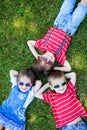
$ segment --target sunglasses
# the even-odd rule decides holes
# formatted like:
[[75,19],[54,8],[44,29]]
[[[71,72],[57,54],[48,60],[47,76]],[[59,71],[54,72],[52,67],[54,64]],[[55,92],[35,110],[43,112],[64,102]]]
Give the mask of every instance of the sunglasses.
[[32,85],[32,84],[20,82],[17,83],[21,86],[25,85],[27,87],[31,87]]
[[54,86],[50,86],[51,89],[54,90],[52,89],[57,89],[58,88],[66,85],[67,83],[67,81],[65,81],[61,84],[59,84]]
[[46,57],[40,56],[38,57],[40,61],[43,61],[47,64],[51,66],[53,66],[53,62],[52,61],[48,61],[48,59]]

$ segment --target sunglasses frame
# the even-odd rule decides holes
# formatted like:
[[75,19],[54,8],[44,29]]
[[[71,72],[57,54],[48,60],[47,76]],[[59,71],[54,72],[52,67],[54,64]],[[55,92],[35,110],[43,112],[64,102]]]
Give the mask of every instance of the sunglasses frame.
[[19,80],[18,85],[22,86],[25,85],[25,87],[31,87],[33,85],[29,83],[25,83],[20,81]]
[[43,61],[47,64],[51,66],[53,66],[53,62],[47,60],[47,58],[43,56],[39,56],[38,59],[41,61]]
[[67,81],[64,81],[63,83],[56,85],[53,86],[52,84],[50,87],[52,90],[55,89],[56,89],[63,86],[67,84]]

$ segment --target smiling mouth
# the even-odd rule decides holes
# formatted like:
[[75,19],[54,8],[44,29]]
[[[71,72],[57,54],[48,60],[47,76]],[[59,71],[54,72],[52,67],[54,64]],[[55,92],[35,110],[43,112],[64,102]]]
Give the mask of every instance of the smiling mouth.
[[22,90],[27,90],[27,88],[22,88]]
[[57,91],[64,91],[64,89],[60,90]]

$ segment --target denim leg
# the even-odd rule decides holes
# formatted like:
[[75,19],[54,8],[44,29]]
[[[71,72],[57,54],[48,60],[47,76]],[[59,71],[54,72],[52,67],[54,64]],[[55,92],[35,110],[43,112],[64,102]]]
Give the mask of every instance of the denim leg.
[[59,13],[56,18],[54,22],[54,26],[58,27],[62,29],[62,27],[66,22],[71,14],[72,14],[74,7],[74,6],[76,2],[76,0],[64,0],[64,1],[61,8]]
[[81,120],[79,123],[79,124],[68,125],[64,126],[61,128],[59,129],[62,130],[87,130],[87,124],[83,121]]
[[75,33],[78,28],[78,27],[80,24],[84,19],[87,13],[87,6],[85,6],[80,3],[79,3],[77,7],[68,21],[67,26],[67,28],[70,32],[72,36],[74,33]]
[[73,125],[67,125],[65,126],[64,126],[58,130],[74,130],[72,126]]
[[78,130],[87,130],[87,124],[82,120],[80,121],[81,125],[78,125],[78,129],[76,130],[80,129]]

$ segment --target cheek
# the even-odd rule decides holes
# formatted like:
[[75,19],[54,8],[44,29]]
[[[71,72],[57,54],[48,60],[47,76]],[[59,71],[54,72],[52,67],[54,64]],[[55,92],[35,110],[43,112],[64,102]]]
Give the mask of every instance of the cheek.
[[26,90],[30,90],[30,87],[27,87]]
[[21,88],[23,87],[19,85],[18,87]]
[[64,91],[65,92],[67,88],[66,86],[62,87],[61,87],[55,90],[58,92],[58,91],[61,92],[59,91]]
[[51,62],[54,63],[56,61],[52,58],[51,57]]
[[24,89],[29,90],[31,88],[29,87],[21,86],[19,85],[20,90],[21,89]]

